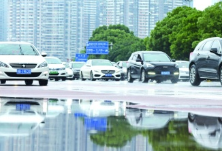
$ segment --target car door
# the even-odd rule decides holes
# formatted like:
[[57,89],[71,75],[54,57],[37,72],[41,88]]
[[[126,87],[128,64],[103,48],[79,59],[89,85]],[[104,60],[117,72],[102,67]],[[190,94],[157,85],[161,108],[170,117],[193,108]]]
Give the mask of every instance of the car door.
[[[220,55],[219,55],[216,53],[215,53],[208,51],[206,67],[207,69],[206,71],[207,77],[215,79],[219,78],[218,77],[218,67],[220,59]],[[221,46],[219,41],[218,40],[214,40],[212,45],[211,48],[217,48],[217,52],[221,52]]]
[[138,64],[137,66],[138,63],[136,61],[138,57],[138,54],[134,54],[134,55],[131,61],[131,68],[130,66],[131,70],[130,68],[132,78],[138,78],[138,73],[137,68]]
[[207,63],[207,59],[208,53],[211,48],[212,42],[212,40],[208,41],[203,45],[203,47],[197,52],[196,61],[196,66],[200,77],[205,78],[207,77],[207,66],[206,68]]
[[82,70],[83,76],[85,78],[89,78],[90,77],[91,65],[91,60],[88,60],[84,66]]

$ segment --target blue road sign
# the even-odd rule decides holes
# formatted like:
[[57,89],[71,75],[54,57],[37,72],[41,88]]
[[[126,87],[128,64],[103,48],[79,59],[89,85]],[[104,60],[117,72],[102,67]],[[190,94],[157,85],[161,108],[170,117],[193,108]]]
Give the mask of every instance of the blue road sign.
[[109,52],[109,42],[105,41],[89,41],[88,43],[87,41],[86,48],[86,54],[108,54]]
[[75,59],[76,62],[86,62],[88,57],[88,55],[86,54],[76,54]]

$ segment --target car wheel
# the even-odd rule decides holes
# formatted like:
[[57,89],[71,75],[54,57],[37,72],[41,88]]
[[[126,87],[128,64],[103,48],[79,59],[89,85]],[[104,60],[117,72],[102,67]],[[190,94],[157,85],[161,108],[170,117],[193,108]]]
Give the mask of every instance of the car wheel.
[[91,81],[95,81],[94,77],[93,79],[93,74],[91,70],[90,75],[90,79]]
[[85,79],[83,77],[83,73],[81,71],[80,75],[80,79],[83,81],[85,81]]
[[5,84],[6,82],[6,80],[1,80],[1,84]]
[[148,81],[148,77],[147,79],[145,71],[146,70],[142,69],[141,76],[141,82],[143,83],[147,83]]
[[42,86],[47,86],[48,82],[48,80],[39,80],[39,85]]
[[61,81],[66,81],[66,77],[65,77],[61,79],[63,80]]
[[29,86],[33,84],[33,80],[25,80],[25,84]]
[[219,77],[221,85],[222,85],[222,65],[220,68],[220,77]]
[[131,76],[130,70],[128,70],[127,73],[127,80],[129,83],[133,83],[134,80]]
[[159,80],[156,80],[156,83],[161,83],[163,81]]
[[201,80],[198,73],[195,65],[193,64],[190,68],[190,73],[189,71],[190,75],[190,81],[191,85],[195,86],[199,86],[201,82]]
[[173,78],[172,80],[171,78],[171,82],[174,84],[178,82],[178,79],[177,78]]

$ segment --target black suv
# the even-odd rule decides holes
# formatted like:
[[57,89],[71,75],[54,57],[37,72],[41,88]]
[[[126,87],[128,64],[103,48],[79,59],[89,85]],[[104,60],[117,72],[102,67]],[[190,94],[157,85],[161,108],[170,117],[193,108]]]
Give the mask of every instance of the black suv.
[[160,82],[167,80],[171,80],[172,83],[178,83],[179,71],[178,65],[175,62],[175,60],[171,60],[169,56],[165,53],[160,51],[139,51],[132,53],[132,54],[127,63],[127,81],[131,83],[132,82],[136,79],[138,79],[144,83],[147,83],[149,79],[154,80],[158,83],[162,83]]
[[216,37],[212,37],[214,38],[209,38],[202,41],[197,45],[193,52],[190,53],[190,62],[189,66],[190,74],[190,81],[191,85],[195,86],[199,86],[201,82],[202,81],[207,79],[212,80],[220,80],[220,81],[222,85],[222,57],[221,59],[222,54],[221,50],[222,46],[222,38]]

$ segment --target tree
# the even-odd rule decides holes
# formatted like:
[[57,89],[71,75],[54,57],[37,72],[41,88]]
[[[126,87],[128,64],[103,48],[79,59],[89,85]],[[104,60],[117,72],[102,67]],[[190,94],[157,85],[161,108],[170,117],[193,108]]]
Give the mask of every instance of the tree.
[[89,58],[92,59],[99,58],[104,59],[108,59],[112,61],[126,60],[130,57],[131,53],[140,50],[145,50],[145,45],[142,39],[137,38],[139,37],[134,36],[133,32],[130,32],[129,28],[124,25],[119,25],[121,24],[118,25],[102,26],[94,30],[92,36],[89,40],[92,41],[108,41],[108,42],[113,44],[113,48],[111,49],[109,49],[109,54],[107,55],[90,55]]
[[151,32],[151,36],[150,36],[148,41],[146,41],[147,48],[151,48],[150,49],[155,51],[156,50],[165,52],[170,56],[171,56],[176,59],[188,59],[189,55],[187,54],[193,50],[193,46],[192,43],[199,40],[199,34],[198,32],[197,21],[200,16],[201,18],[202,12],[195,9],[196,8],[192,8],[185,6],[181,7],[178,7],[171,12],[169,12],[165,18],[161,21],[157,22],[156,27]]
[[222,37],[222,21],[221,23],[222,17],[222,2],[219,2],[214,5],[205,9],[203,12],[202,17],[199,18],[197,23],[199,30],[201,36],[200,39],[201,40],[211,37]]

